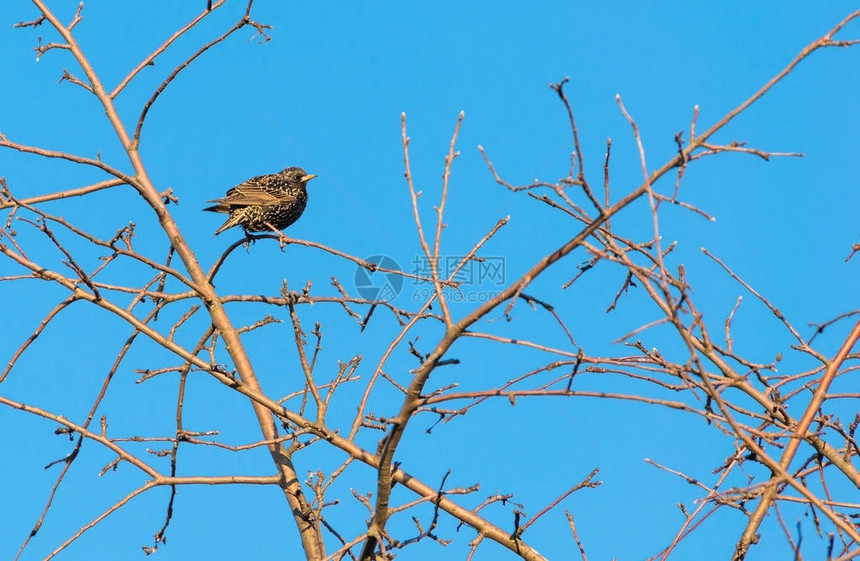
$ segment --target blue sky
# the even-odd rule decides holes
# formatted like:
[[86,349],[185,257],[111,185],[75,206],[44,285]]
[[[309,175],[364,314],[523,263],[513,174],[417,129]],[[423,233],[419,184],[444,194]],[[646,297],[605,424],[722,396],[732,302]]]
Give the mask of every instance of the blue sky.
[[[407,270],[420,252],[404,176],[399,114],[407,114],[413,172],[426,224],[433,224],[447,147],[460,110],[465,112],[450,188],[442,252],[461,256],[503,216],[512,220],[485,249],[485,256],[504,258],[506,279],[511,281],[577,231],[575,224],[523,193],[513,194],[495,183],[476,147],[482,144],[502,177],[516,185],[566,176],[572,142],[564,108],[547,84],[570,76],[566,90],[576,113],[588,176],[600,185],[606,138],[613,139],[612,198],[617,200],[640,184],[641,174],[632,131],[614,101],[618,93],[641,129],[650,170],[675,154],[674,134],[687,129],[696,104],[701,131],[762,86],[810,42],[825,33],[853,9],[848,3],[572,3],[320,3],[256,1],[253,19],[274,26],[265,44],[246,27],[185,70],[154,105],[143,132],[141,152],[153,182],[180,197],[173,216],[205,267],[241,234],[211,235],[223,218],[200,210],[205,203],[248,177],[298,164],[314,174],[308,209],[288,233],[359,256],[388,255]],[[763,160],[731,153],[698,161],[687,170],[680,197],[717,217],[715,222],[672,208],[661,217],[664,240],[679,240],[675,261],[683,264],[714,332],[743,293],[734,333],[738,350],[763,363],[784,352],[786,374],[811,366],[790,354],[791,340],[769,312],[699,252],[705,246],[771,299],[806,336],[810,326],[852,309],[858,290],[858,260],[843,262],[857,238],[860,48],[821,50],[715,137],[716,142],[744,141],[766,151],[804,153],[805,158]],[[733,447],[697,416],[607,400],[540,398],[493,402],[425,434],[436,418],[420,417],[411,425],[398,458],[413,475],[435,485],[450,467],[449,487],[482,483],[474,504],[495,493],[510,493],[530,516],[599,466],[600,488],[580,491],[566,500],[590,559],[644,559],[666,546],[683,520],[675,503],[690,503],[702,493],[642,460],[646,457],[713,484],[713,471]],[[35,61],[36,39],[56,40],[48,28],[12,29],[12,23],[36,18],[31,4],[6,2],[0,6],[0,74],[7,76],[0,101],[0,131],[15,141],[102,158],[130,170],[98,104],[86,91],[60,79],[63,68],[80,75],[68,53],[53,50]],[[160,559],[252,558],[278,551],[291,559],[301,551],[283,499],[272,488],[183,487]],[[2,395],[81,419],[130,329],[121,322],[80,305],[58,317],[1,388]],[[119,3],[88,0],[75,35],[105,83],[111,87],[180,25],[191,19],[206,2]],[[0,558],[13,556],[38,517],[59,468],[41,469],[71,449],[50,424],[3,407],[9,460],[1,463]],[[624,274],[603,265],[566,292],[558,289],[589,256],[581,252],[551,270],[527,291],[556,305],[578,344],[594,355],[627,354],[613,340],[656,317],[643,294],[629,293],[612,315],[605,312]],[[333,294],[332,275],[352,291],[355,265],[309,248],[260,243],[232,255],[216,283],[219,293],[276,294],[284,278],[296,290],[312,279],[315,294]],[[60,490],[45,525],[21,558],[41,559],[85,522],[144,480],[130,467],[96,478],[113,456],[88,443]],[[177,381],[166,375],[138,385],[134,370],[176,362],[157,346],[144,342],[123,364],[104,408],[113,435],[172,435]],[[44,206],[104,238],[134,220],[137,249],[162,260],[168,244],[142,199],[129,189]],[[59,558],[136,558],[163,521],[166,493],[160,490],[132,501]],[[301,309],[306,331],[323,324],[325,373],[358,353],[365,357],[358,374],[368,376],[396,329],[382,312],[363,333],[336,306]],[[452,349],[461,364],[436,371],[433,388],[457,382],[463,390],[494,387],[546,362],[539,354],[490,342],[468,341]],[[242,444],[259,435],[246,400],[201,375],[191,380],[185,420],[197,430],[220,430],[223,442]],[[143,102],[177,63],[236,21],[244,5],[233,0],[142,72],[117,102],[125,124],[133,127]],[[1,365],[65,293],[39,281],[2,283]],[[84,185],[102,178],[97,172],[0,150],[0,173],[15,192],[27,196]],[[286,323],[245,337],[266,390],[277,396],[295,390],[295,351]],[[676,553],[675,559],[728,558],[745,519],[734,511],[720,510]],[[189,474],[270,473],[265,452],[233,454],[188,448],[182,458]],[[481,330],[570,346],[552,317],[519,304],[509,324],[497,312]],[[332,513],[348,536],[360,531],[366,514],[348,492],[376,490],[373,471],[357,468],[332,491],[342,500]],[[560,509],[529,529],[530,543],[552,560],[578,556]],[[439,534],[455,542],[445,550],[426,542],[404,552],[403,559],[435,559],[463,549],[474,533],[445,520]],[[297,458],[299,473],[332,470],[344,456],[312,447]],[[789,556],[771,516],[752,560]],[[647,234],[650,218],[644,205],[634,206],[615,223],[634,236]],[[348,428],[360,388],[345,387],[329,421]],[[785,514],[790,528],[800,521],[811,558],[824,558],[812,524],[799,508]],[[632,388],[615,377],[582,377],[581,390],[621,392]],[[403,349],[385,369],[403,381],[418,362]],[[379,416],[394,415],[400,405],[395,393],[380,392],[370,406]],[[236,323],[250,322],[285,310],[234,306]],[[841,323],[820,338],[819,351],[834,354],[847,328]],[[138,283],[151,272],[130,266],[112,271],[113,281]],[[60,263],[36,234],[20,225],[20,239],[40,245],[35,254]],[[669,334],[658,330],[642,338],[646,346],[673,345]],[[427,353],[441,332],[425,327],[416,345]],[[511,509],[498,506],[487,515],[504,527],[511,526]],[[475,559],[513,558],[489,542]],[[404,306],[420,289],[407,281],[396,302]],[[0,259],[0,277],[20,272]],[[98,253],[79,246],[82,256],[96,265]],[[75,8],[54,2],[67,22]],[[842,37],[860,37],[856,21]],[[408,535],[410,520],[391,520]],[[472,308],[463,302],[452,309],[460,316]],[[185,311],[176,308],[160,328]],[[376,434],[361,443],[374,450]],[[412,499],[400,489],[395,501]]]

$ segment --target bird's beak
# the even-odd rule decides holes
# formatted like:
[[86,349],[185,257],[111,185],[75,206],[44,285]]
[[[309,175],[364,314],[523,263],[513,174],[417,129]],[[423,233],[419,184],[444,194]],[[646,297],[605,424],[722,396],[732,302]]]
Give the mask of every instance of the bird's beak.
[[315,174],[308,174],[301,177],[301,182],[305,183],[318,176]]

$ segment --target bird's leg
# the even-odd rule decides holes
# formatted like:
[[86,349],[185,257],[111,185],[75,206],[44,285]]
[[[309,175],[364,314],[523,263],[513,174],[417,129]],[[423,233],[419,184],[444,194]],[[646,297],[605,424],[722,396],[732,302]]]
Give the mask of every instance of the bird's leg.
[[263,223],[272,230],[278,237],[279,248],[283,251],[285,247],[289,244],[290,238],[285,235],[280,231],[273,226],[268,222]]
[[246,250],[246,252],[250,253],[250,247],[251,245],[256,239],[247,229],[243,228],[243,231],[245,235],[245,243],[244,243]]

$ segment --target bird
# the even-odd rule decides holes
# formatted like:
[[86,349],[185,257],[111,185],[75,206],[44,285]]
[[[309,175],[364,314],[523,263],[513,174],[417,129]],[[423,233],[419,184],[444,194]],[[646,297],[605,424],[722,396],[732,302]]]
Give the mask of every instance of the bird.
[[284,230],[298,219],[304,211],[308,201],[307,183],[318,175],[306,173],[301,167],[290,166],[277,173],[253,177],[228,190],[225,197],[207,201],[215,205],[203,209],[207,211],[229,214],[228,219],[215,232],[215,236],[234,226],[241,226],[247,236],[249,232],[262,232]]

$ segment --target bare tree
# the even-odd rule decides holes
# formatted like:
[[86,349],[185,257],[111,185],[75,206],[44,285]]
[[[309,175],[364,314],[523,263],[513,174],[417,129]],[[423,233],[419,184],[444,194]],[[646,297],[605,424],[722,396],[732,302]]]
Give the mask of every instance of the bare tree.
[[[0,383],[15,375],[21,357],[37,345],[44,330],[72,307],[85,306],[117,317],[129,331],[86,414],[24,402],[2,392],[0,404],[57,425],[74,443],[53,465],[61,466],[41,514],[17,552],[20,557],[45,523],[56,493],[90,441],[114,457],[101,472],[133,468],[147,480],[88,520],[46,557],[54,557],[117,510],[134,508],[130,500],[158,488],[170,489],[165,518],[146,551],[151,553],[164,543],[179,487],[195,485],[264,485],[280,489],[307,559],[389,559],[420,541],[450,542],[439,530],[440,520],[453,520],[475,532],[463,555],[469,560],[485,542],[493,542],[524,559],[543,559],[527,530],[540,518],[558,513],[562,501],[573,493],[599,487],[598,469],[573,476],[556,499],[545,505],[518,505],[503,493],[475,501],[478,485],[449,486],[447,474],[438,481],[421,481],[396,461],[408,427],[419,417],[449,423],[489,400],[600,398],[684,411],[730,439],[716,486],[658,463],[653,464],[701,488],[701,499],[693,511],[681,506],[684,518],[675,536],[653,559],[665,559],[717,510],[732,509],[747,517],[746,527],[736,539],[735,559],[744,559],[758,540],[765,514],[798,505],[811,511],[820,533],[829,535],[828,558],[848,559],[860,553],[855,493],[843,498],[830,490],[860,487],[855,433],[860,417],[841,418],[831,403],[848,396],[829,392],[834,379],[856,369],[858,355],[851,350],[860,336],[860,322],[845,330],[856,309],[820,325],[813,336],[806,339],[779,309],[732,270],[729,259],[701,250],[774,315],[794,341],[783,353],[802,354],[816,363],[806,371],[778,375],[775,362],[763,365],[735,350],[731,327],[741,299],[724,319],[706,321],[682,265],[660,235],[662,213],[671,206],[709,217],[679,196],[686,169],[700,159],[734,151],[761,158],[797,156],[747,146],[744,142],[717,143],[713,137],[818,49],[852,46],[860,41],[834,38],[860,11],[854,12],[807,48],[748,99],[701,132],[696,108],[688,129],[676,134],[677,154],[651,172],[636,121],[617,97],[618,109],[629,122],[638,148],[642,184],[620,195],[612,189],[611,141],[606,143],[602,178],[587,178],[573,107],[565,91],[566,79],[551,85],[566,112],[574,145],[566,178],[517,186],[502,178],[482,148],[489,171],[501,186],[538,201],[576,225],[577,233],[549,254],[533,256],[532,264],[490,299],[461,314],[450,306],[448,296],[459,289],[458,272],[484,260],[483,247],[509,223],[502,217],[451,267],[442,266],[442,243],[451,174],[464,115],[459,114],[444,163],[441,193],[431,224],[422,219],[422,201],[413,181],[405,114],[401,117],[405,178],[427,274],[408,273],[324,245],[274,232],[235,242],[208,268],[201,263],[171,214],[178,193],[155,186],[140,153],[141,134],[151,108],[182,71],[240,29],[251,27],[266,41],[268,26],[253,19],[250,0],[233,26],[201,46],[163,78],[130,128],[117,109],[117,99],[143,70],[227,2],[216,1],[175,32],[114,85],[104,83],[75,38],[83,3],[67,23],[41,0],[34,0],[39,16],[16,27],[49,27],[55,39],[37,46],[38,55],[71,57],[79,70],[62,72],[62,78],[96,98],[127,159],[116,161],[55,150],[0,135],[1,147],[96,170],[101,179],[83,186],[35,195],[30,185],[1,182],[0,207],[6,214],[0,236],[0,252],[5,258],[2,286],[44,280],[44,305],[61,288],[63,295],[19,346],[0,375]],[[308,247],[370,271],[403,276],[428,288],[426,298],[410,307],[354,294],[336,277],[327,291],[295,278],[266,294],[229,294],[216,290],[215,280],[230,255],[253,242]],[[530,284],[562,260],[574,271],[561,292],[606,263],[608,283],[617,282],[609,310],[634,286],[653,303],[655,312],[621,340],[619,355],[597,356],[578,344],[552,302],[562,294],[532,295]],[[141,386],[166,377],[175,382],[175,422],[168,435],[117,435],[103,413],[113,381],[134,348],[156,345],[167,359],[139,370]],[[143,199],[170,243],[162,256],[141,248],[132,222],[108,238],[51,210],[68,201],[109,189],[133,190]],[[186,430],[185,388],[192,374],[220,382],[222,391],[246,396],[262,437],[236,447],[221,441],[216,433]],[[479,345],[486,340],[536,351],[543,364],[502,385],[492,379],[477,391],[429,384],[435,371],[459,364],[451,346]],[[242,335],[278,323],[281,315],[292,326],[296,358],[283,369],[300,372],[286,396],[264,391]],[[340,309],[345,325],[387,322],[397,331],[381,354],[330,364],[320,360],[324,329],[337,330],[314,319],[317,309]],[[270,475],[189,475],[180,450],[213,446],[239,453],[267,448]],[[481,321],[501,312],[509,321],[523,304],[543,311],[568,342],[561,346],[545,343],[541,331],[512,337]],[[636,201],[647,201],[652,233],[644,241],[616,226],[616,218],[631,212]],[[329,406],[343,388],[358,388],[351,423],[330,422]],[[626,380],[631,392],[578,390],[575,380],[595,373]],[[326,474],[300,455],[307,449],[334,449],[340,464]],[[816,335],[825,329],[845,331],[842,346],[833,357],[814,346]],[[269,306],[270,314],[244,326],[225,306]],[[405,377],[388,370],[393,352],[406,348],[415,358],[415,368]],[[753,476],[741,487],[724,484],[746,464],[762,464],[769,476]],[[430,505],[429,520],[413,513],[414,529],[392,531],[391,518]],[[341,500],[366,506],[367,520],[350,520],[332,509]],[[668,329],[672,341],[664,347],[649,346],[648,335],[657,329]],[[422,325],[437,337],[423,351],[411,336]],[[579,537],[572,513],[563,512],[584,561],[588,545]],[[380,409],[369,406],[378,393],[400,396]],[[116,271],[129,266],[147,273],[132,280]],[[409,490],[413,498],[399,502],[393,495],[396,485]],[[785,541],[799,554],[800,546],[783,523]],[[576,265],[571,253],[586,250],[590,260]],[[141,450],[139,444],[166,446],[160,450]],[[347,480],[351,496],[335,484]]]

